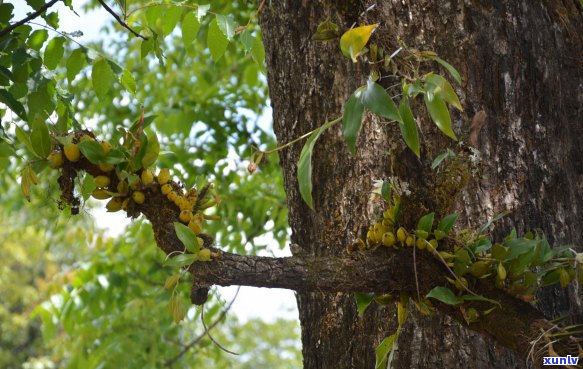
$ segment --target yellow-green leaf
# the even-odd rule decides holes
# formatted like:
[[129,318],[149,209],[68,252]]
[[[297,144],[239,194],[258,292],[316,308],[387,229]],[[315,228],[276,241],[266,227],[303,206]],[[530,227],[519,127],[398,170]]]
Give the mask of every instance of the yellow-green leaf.
[[378,24],[372,24],[374,25],[369,25],[357,27],[349,30],[343,34],[340,40],[340,47],[343,54],[347,57],[351,58],[353,62],[357,62],[357,58],[361,53],[369,40],[372,33],[378,26]]
[[194,13],[190,12],[185,15],[181,25],[182,34],[182,38],[185,48],[190,48],[197,36],[200,28],[200,24],[197,18]]
[[155,132],[152,132],[147,135],[148,143],[146,151],[142,159],[142,165],[145,169],[149,167],[155,163],[159,155],[160,149],[160,145],[157,136]]
[[332,22],[329,17],[318,25],[316,33],[312,36],[312,40],[325,42],[327,41],[331,41],[335,39],[339,36],[339,26]]
[[458,141],[453,131],[452,126],[450,115],[445,102],[441,96],[435,94],[430,98],[427,93],[424,96],[424,100],[429,113],[432,119],[440,130],[447,136],[456,141]]
[[66,38],[60,37],[56,37],[51,40],[47,45],[45,49],[44,58],[44,63],[48,70],[52,70],[56,68],[60,61],[64,53],[64,48],[63,44]]
[[428,73],[425,77],[426,86],[426,90],[430,91],[434,94],[438,94],[442,96],[443,100],[453,106],[460,111],[464,111],[457,95],[450,83],[444,78],[440,75],[431,73]]
[[172,275],[167,278],[164,285],[164,289],[169,290],[173,289],[178,283],[180,278],[180,274],[174,274],[176,275]]
[[216,18],[211,21],[208,30],[207,41],[207,45],[210,51],[212,58],[216,62],[222,57],[227,48],[229,41],[227,37],[223,33],[220,29],[217,23],[217,19]]
[[92,82],[95,93],[100,100],[104,100],[112,86],[114,78],[113,72],[109,64],[105,58],[101,57],[96,59],[93,65],[92,72]]
[[51,150],[51,143],[50,134],[47,126],[43,119],[36,115],[32,122],[32,129],[31,133],[30,138],[34,151],[38,156],[42,158],[46,158],[50,154]]
[[172,295],[172,296],[169,302],[169,308],[171,312],[173,319],[175,323],[178,323],[184,319],[186,315],[186,309],[182,300],[179,295]]

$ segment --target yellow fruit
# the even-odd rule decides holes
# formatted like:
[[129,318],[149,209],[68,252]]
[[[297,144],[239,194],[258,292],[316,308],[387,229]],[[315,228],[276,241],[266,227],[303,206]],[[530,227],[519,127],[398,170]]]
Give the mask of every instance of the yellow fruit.
[[79,149],[77,145],[73,143],[71,143],[64,146],[64,152],[65,156],[69,161],[74,162],[78,161],[80,157],[81,154]]
[[136,191],[132,193],[132,198],[135,203],[139,204],[143,204],[145,200],[145,196],[143,192],[139,191]]
[[94,182],[97,188],[98,187],[105,187],[109,186],[110,182],[111,182],[110,178],[106,176],[98,176],[94,178]]
[[153,182],[154,178],[153,173],[148,169],[146,169],[142,171],[141,175],[141,179],[144,186],[147,186]]
[[179,220],[182,222],[187,224],[191,221],[192,217],[192,212],[189,210],[182,210],[179,216]]
[[499,263],[498,267],[497,272],[498,279],[502,281],[506,279],[507,275],[506,269],[505,268],[502,263]]
[[[419,250],[421,250],[425,249],[427,245],[426,244],[426,240],[421,238],[420,238],[416,240],[416,245]],[[407,242],[408,244],[408,239]]]
[[407,233],[403,227],[400,227],[397,231],[397,239],[401,242],[405,242],[407,238]]
[[63,154],[60,152],[52,152],[48,157],[49,163],[49,167],[53,169],[57,169],[61,167],[63,165],[64,161]]
[[163,185],[167,183],[170,179],[170,174],[169,169],[165,168],[163,169],[161,169],[158,175],[158,183],[161,185]]
[[172,188],[170,184],[165,184],[161,186],[161,191],[163,195],[168,195],[171,191],[172,193]]
[[198,235],[198,234],[202,233],[202,227],[200,223],[200,222],[195,219],[192,219],[188,224],[188,226],[194,233]]
[[104,141],[100,143],[100,145],[105,155],[107,155],[110,151],[112,147],[112,146],[109,142],[105,141]]
[[98,166],[101,171],[106,173],[112,171],[114,167],[112,164],[102,163],[103,164],[99,164]]
[[407,237],[405,241],[406,245],[409,247],[411,247],[415,245],[415,238],[412,236],[407,236]]
[[395,245],[396,241],[396,237],[395,237],[394,233],[390,232],[385,232],[387,233],[384,233],[382,238],[382,242],[384,246],[389,247]]
[[125,181],[120,181],[117,186],[117,189],[118,193],[122,195],[126,195],[127,194],[129,190],[129,186],[127,182]]
[[94,139],[90,136],[85,134],[83,135],[79,138],[79,142],[94,141]]
[[92,196],[96,199],[102,200],[110,198],[111,196],[107,191],[100,189],[96,189],[92,192]]
[[106,208],[108,212],[116,212],[122,209],[123,200],[119,197],[114,197],[106,204]]
[[172,202],[176,201],[174,200],[180,195],[174,191],[172,191],[167,194],[167,196],[168,200]]
[[210,261],[211,259],[211,253],[210,249],[201,249],[198,253],[198,260],[203,262]]

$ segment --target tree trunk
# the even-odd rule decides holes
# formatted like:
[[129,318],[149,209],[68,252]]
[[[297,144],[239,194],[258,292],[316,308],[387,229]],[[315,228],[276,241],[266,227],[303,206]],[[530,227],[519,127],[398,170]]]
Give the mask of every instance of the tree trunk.
[[[340,255],[381,213],[383,205],[370,196],[373,180],[394,176],[411,184],[417,194],[406,205],[410,221],[431,210],[443,214],[454,209],[463,212],[465,224],[475,228],[497,212],[511,210],[511,214],[498,224],[494,233],[499,238],[516,226],[518,233],[540,228],[551,242],[580,244],[583,239],[583,225],[577,217],[583,210],[583,147],[579,142],[582,137],[583,76],[583,31],[581,14],[574,0],[533,2],[525,0],[477,1],[308,1],[270,1],[260,15],[265,46],[269,88],[274,112],[274,130],[280,143],[288,142],[342,114],[344,103],[355,89],[365,83],[369,71],[366,62],[353,63],[342,56],[337,42],[323,43],[310,40],[319,23],[328,17],[345,30],[356,24],[382,23],[372,40],[392,53],[399,39],[415,49],[435,51],[462,73],[463,86],[455,86],[466,111],[452,116],[456,134],[479,149],[484,171],[463,191],[439,197],[432,190],[439,181],[429,170],[430,161],[448,147],[457,147],[433,128],[422,109],[413,107],[422,133],[422,157],[419,161],[403,144],[395,124],[387,124],[368,114],[359,137],[356,157],[349,156],[339,125],[329,129],[316,143],[313,160],[314,210],[309,209],[300,197],[296,174],[301,145],[295,145],[279,153],[285,181],[293,243],[300,245],[302,254],[317,256]],[[374,349],[382,339],[396,331],[395,310],[374,305],[359,319],[353,295],[299,292],[297,296],[301,324],[305,368],[374,368]],[[413,313],[400,339],[395,368],[525,368],[525,362],[487,338],[471,332],[455,321],[438,314],[428,318]],[[572,289],[568,294],[554,290],[542,292],[539,306],[550,318],[568,312],[581,322],[581,297]],[[481,110],[487,114],[483,128],[479,125]]]

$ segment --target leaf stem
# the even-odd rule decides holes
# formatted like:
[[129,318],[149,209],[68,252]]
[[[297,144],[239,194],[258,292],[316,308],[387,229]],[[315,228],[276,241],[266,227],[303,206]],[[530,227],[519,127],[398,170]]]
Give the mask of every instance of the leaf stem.
[[[270,154],[279,151],[296,143],[308,137],[317,130],[321,128],[321,126],[320,126],[293,140],[275,148],[265,151],[264,150],[264,154]],[[338,123],[342,120],[342,116],[339,117],[331,121],[326,122],[322,125],[330,124],[330,126],[331,126]]]

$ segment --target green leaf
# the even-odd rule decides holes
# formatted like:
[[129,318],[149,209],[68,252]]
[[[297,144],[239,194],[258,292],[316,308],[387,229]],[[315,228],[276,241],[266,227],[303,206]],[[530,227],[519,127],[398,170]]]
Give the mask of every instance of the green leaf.
[[416,121],[410,108],[408,99],[405,95],[401,101],[399,108],[401,118],[402,116],[402,121],[399,122],[399,126],[401,133],[402,137],[406,144],[413,152],[419,159],[420,155],[420,146],[418,133]]
[[165,266],[176,267],[182,267],[190,265],[194,262],[197,261],[197,255],[195,254],[179,254],[175,256],[167,259],[164,263]]
[[353,93],[345,104],[342,122],[343,122],[343,134],[349,150],[352,155],[355,156],[356,146],[356,142],[361,128],[364,109],[364,105],[360,101],[359,96],[362,88],[359,88]]
[[318,25],[316,33],[311,37],[312,40],[325,42],[328,41],[332,41],[339,37],[339,26],[332,22],[329,17]]
[[41,30],[35,30],[29,37],[27,41],[28,46],[32,49],[39,51],[48,38],[48,31],[43,29]]
[[31,143],[30,137],[29,136],[23,129],[18,126],[15,126],[15,133],[18,140],[21,144],[25,145],[30,152],[35,154],[36,156],[36,153]]
[[216,62],[220,59],[226,50],[229,43],[229,41],[220,29],[217,23],[217,19],[216,18],[212,20],[209,26],[207,38],[207,45],[210,51],[212,58]]
[[200,246],[197,240],[196,234],[187,226],[183,224],[178,222],[174,222],[175,231],[179,239],[188,251],[192,252],[195,254],[200,250]]
[[52,70],[56,68],[63,56],[64,52],[64,48],[63,44],[66,38],[60,37],[54,37],[48,44],[45,49],[44,56],[44,63],[48,70]]
[[146,151],[142,159],[142,164],[144,168],[148,168],[155,163],[158,157],[160,150],[160,145],[157,136],[155,132],[151,132],[148,136],[148,143]]
[[105,154],[101,146],[98,142],[94,141],[84,141],[77,144],[84,157],[88,159],[92,164],[98,164],[102,162],[105,158]]
[[447,233],[452,229],[459,216],[459,213],[452,213],[442,218],[437,228],[437,229]]
[[458,141],[452,129],[450,114],[444,101],[439,95],[434,95],[431,100],[426,92],[424,95],[424,100],[427,107],[429,113],[432,119],[441,131],[447,136],[451,138],[455,141]]
[[392,120],[401,122],[402,120],[399,110],[391,98],[381,85],[369,79],[366,88],[362,93],[362,104],[370,111],[382,117]]
[[180,18],[182,14],[182,8],[178,6],[171,6],[166,9],[163,18],[162,30],[165,35],[169,35],[174,29]]
[[300,156],[298,163],[298,178],[300,193],[302,197],[308,206],[313,210],[312,197],[312,182],[311,178],[312,174],[312,170],[311,161],[314,144],[321,134],[337,121],[330,121],[323,125],[312,133],[303,147]]
[[439,166],[445,159],[455,157],[455,153],[450,149],[448,147],[447,151],[437,156],[433,161],[431,166],[432,170],[433,170]]
[[461,77],[458,71],[452,66],[448,63],[442,59],[435,55],[436,56],[429,56],[429,58],[437,62],[445,68],[446,68],[451,75],[456,81],[459,85],[462,82]]
[[492,224],[510,213],[509,211],[504,211],[494,215],[494,217],[492,219],[488,220],[485,224],[480,227],[479,233],[481,234],[485,232]]
[[205,16],[210,8],[210,4],[205,4],[207,5],[199,5],[197,6],[196,15],[198,21],[200,22],[201,18]]
[[392,199],[391,198],[392,190],[392,186],[390,182],[388,181],[383,181],[381,188],[381,195],[386,202],[390,204]]
[[74,50],[69,57],[66,64],[67,73],[67,77],[69,84],[71,83],[87,63],[86,49],[82,47]]
[[44,120],[37,115],[32,122],[32,128],[30,137],[31,141],[34,151],[39,157],[44,158],[48,157],[51,151],[51,140],[49,130]]
[[449,289],[445,287],[439,286],[435,286],[427,295],[427,297],[436,299],[446,304],[451,305],[457,305],[463,303],[463,299],[458,297]]
[[375,364],[375,369],[382,369],[387,368],[388,364],[388,358],[389,352],[393,351],[394,344],[399,332],[385,338],[377,347],[375,350],[376,361]]
[[255,39],[253,45],[253,46],[250,51],[252,57],[255,62],[256,62],[260,69],[264,74],[266,73],[264,63],[265,56],[265,52],[261,34],[259,33]]
[[124,88],[133,95],[135,95],[137,85],[135,80],[132,74],[128,70],[124,68],[123,71],[120,81]]
[[4,3],[0,4],[0,24],[4,23],[5,24],[6,24],[10,21],[13,16],[14,5],[9,3]]
[[230,42],[233,38],[237,24],[232,17],[233,16],[228,16],[217,14],[216,17],[217,24],[219,28]]
[[[157,29],[159,32],[160,28],[158,26],[159,24],[163,24],[164,20],[162,15],[164,11],[164,7],[160,5],[154,4],[154,6],[152,6],[146,9],[146,17],[147,23],[151,29]],[[160,18],[161,22],[159,23],[158,21]]]
[[14,148],[13,150],[12,146],[5,142],[0,142],[0,158],[13,156],[15,153]]
[[190,48],[196,39],[200,28],[200,24],[196,17],[194,13],[190,12],[185,15],[181,25],[182,33],[182,38],[185,48]]
[[245,54],[247,54],[252,48],[254,44],[255,39],[252,35],[251,31],[247,29],[244,30],[244,31],[240,33],[239,39],[243,46]]
[[97,96],[101,100],[105,100],[110,89],[111,89],[114,79],[114,75],[108,62],[103,57],[99,57],[94,63],[92,69],[92,73],[91,77],[94,90]]
[[54,81],[43,83],[47,81],[47,80],[39,81],[38,80],[39,84],[36,90],[28,95],[28,99],[27,104],[29,112],[29,117],[33,117],[37,114],[44,118],[48,118],[54,110],[55,106],[54,98],[55,90]]
[[58,13],[56,12],[51,12],[51,13],[44,15],[42,15],[42,16],[45,20],[49,26],[50,26],[54,29],[58,29],[59,27],[59,20]]
[[441,76],[437,74],[429,73],[424,76],[426,87],[426,91],[430,91],[434,94],[438,94],[442,97],[444,101],[450,104],[460,111],[464,111],[457,95],[450,83]]
[[4,104],[17,115],[23,120],[27,120],[27,116],[23,105],[18,101],[14,97],[11,93],[4,89],[0,89],[0,101]]
[[508,247],[510,253],[506,256],[505,260],[510,260],[514,259],[520,255],[524,254],[530,251],[534,251],[538,241],[521,238],[515,238],[517,239],[512,239],[506,242],[504,242],[504,246]]
[[432,232],[431,231],[435,213],[433,212],[428,214],[427,214],[420,218],[420,219],[417,226],[417,230],[424,231],[428,233]]
[[378,24],[372,24],[374,25],[369,25],[357,27],[349,30],[343,34],[340,40],[340,47],[343,54],[347,57],[351,58],[355,64],[358,56],[360,56],[370,37],[373,31],[377,28]]
[[374,294],[372,293],[354,293],[354,295],[357,305],[358,313],[359,317],[361,317],[367,308],[372,302],[374,299]]

